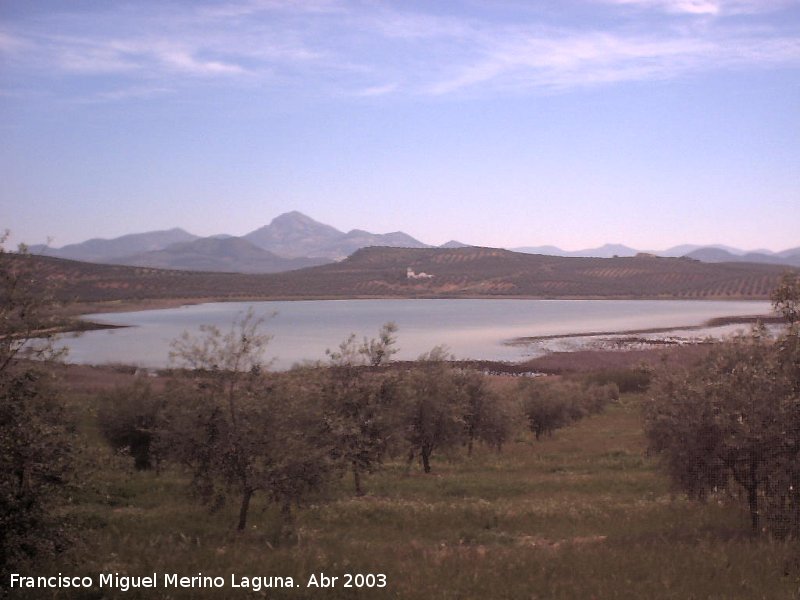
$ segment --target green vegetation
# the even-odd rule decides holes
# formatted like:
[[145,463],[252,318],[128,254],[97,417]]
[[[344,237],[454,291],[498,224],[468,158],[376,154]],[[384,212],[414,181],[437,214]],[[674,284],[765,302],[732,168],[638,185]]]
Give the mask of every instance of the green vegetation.
[[[182,469],[166,467],[160,476],[151,471],[136,471],[129,458],[113,453],[99,435],[90,417],[95,400],[74,392],[69,404],[86,413],[81,434],[96,467],[70,512],[84,521],[83,546],[41,568],[51,572],[148,574],[153,571],[188,574],[273,574],[293,577],[304,586],[310,573],[386,573],[389,584],[386,590],[313,590],[313,597],[332,598],[724,598],[795,598],[800,581],[797,543],[748,538],[746,531],[747,516],[731,498],[704,505],[673,494],[653,463],[645,457],[639,397],[627,395],[600,415],[590,416],[538,443],[521,427],[499,454],[479,443],[470,458],[464,449],[454,448],[436,462],[434,474],[406,473],[404,459],[390,460],[370,477],[367,495],[354,497],[350,481],[336,483],[294,511],[294,537],[285,538],[279,509],[264,496],[254,496],[246,531],[235,534],[238,505],[225,505],[213,514],[184,495],[189,479]],[[269,592],[271,598],[303,598],[311,595],[307,590],[277,589]],[[211,598],[227,597],[219,590],[193,590],[182,597]],[[160,597],[156,590],[127,592],[132,599]]]
[[[701,370],[658,374],[646,396],[639,391],[648,383],[631,372],[584,374],[532,382],[487,376],[452,363],[440,348],[411,363],[387,364],[393,353],[395,328],[388,323],[374,340],[345,340],[327,364],[270,374],[260,358],[269,339],[252,313],[245,314],[227,331],[209,327],[175,341],[174,352],[182,367],[145,383],[125,369],[56,366],[45,362],[36,370],[20,355],[24,333],[41,330],[38,305],[18,270],[5,269],[0,388],[3,474],[2,501],[3,586],[9,573],[99,575],[195,574],[291,577],[299,588],[267,589],[269,598],[309,598],[306,582],[313,573],[340,577],[338,586],[311,592],[324,598],[795,598],[800,588],[798,526],[798,340],[794,322],[776,343],[761,337],[722,345]],[[232,589],[130,590],[125,597],[230,598]],[[343,588],[344,574],[385,574],[387,588]],[[645,425],[652,448],[660,452],[674,481],[689,495],[673,492],[657,461],[646,455]],[[101,598],[105,591],[47,590],[47,598]],[[746,523],[757,517],[772,536],[750,536]],[[61,374],[62,396],[43,385],[47,378]],[[78,543],[68,548],[67,522],[76,525]],[[13,590],[16,597],[41,598],[43,590]],[[785,315],[794,314],[790,287]],[[410,469],[418,456],[422,469]]]
[[[395,404],[398,397],[398,377],[375,369],[384,366],[396,352],[394,332],[398,329],[394,323],[387,323],[382,328],[377,339],[366,340],[358,347],[354,334],[340,344],[338,352],[327,351],[331,361],[327,369],[318,369],[312,373],[318,379],[325,433],[331,440],[331,456],[345,469],[351,469],[353,476],[354,490],[357,495],[363,495],[362,474],[373,472],[382,462],[390,447],[394,432],[393,424],[397,417]],[[367,364],[373,369],[364,369]]]
[[157,458],[154,446],[155,431],[160,413],[163,409],[164,399],[161,395],[155,393],[148,383],[139,378],[130,384],[117,387],[110,391],[100,395],[100,404],[97,412],[99,427],[110,446],[118,452],[126,452],[132,456],[135,468],[139,470],[150,470]]
[[[68,492],[66,488],[73,464],[73,439],[55,388],[48,376],[47,363],[56,356],[47,333],[53,324],[47,310],[52,302],[48,296],[35,293],[31,285],[35,272],[32,268],[32,257],[22,253],[12,261],[2,245],[7,236],[0,236],[0,576],[5,584],[10,571],[34,564],[63,549],[70,541],[69,528],[56,514]],[[39,365],[23,359],[31,357],[41,359]],[[45,336],[33,341],[33,336],[38,333]]]
[[755,327],[750,335],[738,337],[718,345],[701,364],[689,369],[662,370],[656,379],[652,396],[646,410],[647,432],[651,450],[659,454],[676,486],[693,497],[701,499],[740,491],[748,508],[753,532],[765,531],[776,537],[800,536],[800,369],[800,342],[796,325],[800,298],[800,277],[786,276],[773,295],[775,307],[787,318],[787,331],[776,340],[769,338],[764,327]]
[[544,435],[552,437],[554,431],[592,414],[596,414],[603,411],[609,402],[619,400],[619,389],[615,383],[582,385],[572,381],[524,381],[520,384],[518,392],[522,398],[524,412],[537,441]]
[[245,529],[253,495],[261,493],[280,507],[287,530],[291,525],[291,506],[322,485],[331,469],[328,458],[327,439],[321,438],[323,425],[319,417],[316,390],[308,390],[308,380],[294,376],[276,378],[274,382],[264,376],[262,354],[270,338],[259,330],[263,322],[250,311],[234,323],[230,331],[225,333],[214,327],[205,327],[199,339],[186,334],[174,344],[174,356],[187,367],[170,391],[164,418],[161,422],[159,441],[165,456],[188,468],[192,475],[192,490],[214,511],[220,509],[232,493],[239,499],[238,531]]

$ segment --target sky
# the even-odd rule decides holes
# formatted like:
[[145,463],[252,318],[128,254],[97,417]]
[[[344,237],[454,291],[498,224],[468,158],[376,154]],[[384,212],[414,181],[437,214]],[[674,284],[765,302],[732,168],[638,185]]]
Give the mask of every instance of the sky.
[[431,245],[454,239],[476,245],[510,247],[550,244],[573,250],[615,242],[653,251],[688,242],[777,251],[800,245],[800,0],[227,0],[213,1],[127,0],[0,0],[0,229],[11,230],[11,242],[64,244],[179,226],[197,235],[245,234],[294,209],[344,231],[356,228],[378,233],[401,230]]

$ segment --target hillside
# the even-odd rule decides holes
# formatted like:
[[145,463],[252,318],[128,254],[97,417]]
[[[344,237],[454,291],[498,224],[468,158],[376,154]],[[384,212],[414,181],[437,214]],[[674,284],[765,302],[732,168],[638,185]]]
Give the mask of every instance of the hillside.
[[[126,235],[111,239],[96,238],[81,243],[55,248],[39,244],[29,246],[29,251],[34,254],[98,263],[122,264],[162,268],[252,273],[274,273],[345,259],[358,249],[369,247],[415,248],[434,248],[401,231],[379,234],[354,228],[346,233],[297,211],[291,211],[277,216],[270,223],[239,237],[240,241],[216,246],[206,240],[179,228]],[[664,257],[688,257],[704,262],[749,262],[800,267],[800,248],[792,248],[779,252],[762,249],[747,251],[729,246],[684,244],[664,250],[638,250],[625,245],[608,243],[600,247],[569,251],[550,245],[530,246],[511,248],[512,252],[566,257],[603,258],[633,257],[642,252]],[[439,247],[451,249],[472,245],[452,240]],[[226,233],[210,237],[219,240],[236,238]],[[261,255],[247,243],[274,255]],[[282,262],[286,258],[306,260]]]
[[752,252],[739,255],[734,254],[726,250],[718,248],[700,248],[685,255],[689,258],[711,263],[728,262],[743,262],[787,265],[796,267],[800,267],[800,251],[793,249],[788,250],[781,253],[768,255],[762,253]]
[[114,264],[183,270],[250,273],[273,273],[324,264],[331,261],[326,259],[300,258],[285,258],[263,249],[242,238],[232,237],[209,237],[171,245],[163,249],[138,254],[109,261]]
[[93,262],[106,262],[126,256],[162,249],[172,244],[189,242],[199,237],[179,228],[174,228],[169,230],[131,234],[111,239],[94,238],[80,243],[67,245],[60,248],[52,248],[42,245],[31,246],[30,251],[35,254],[39,254],[74,260]]
[[[499,249],[470,247],[450,249],[420,249],[368,248],[360,250],[342,262],[282,273],[264,275],[229,273],[211,273],[84,263],[46,257],[22,257],[9,255],[3,260],[27,260],[48,280],[59,285],[58,295],[64,299],[92,301],[180,298],[336,298],[359,297],[484,297],[611,298],[766,299],[786,267],[740,263],[713,264],[677,258],[639,257],[610,259],[559,257],[521,254]],[[427,273],[431,278],[408,278],[408,268],[416,274]]]

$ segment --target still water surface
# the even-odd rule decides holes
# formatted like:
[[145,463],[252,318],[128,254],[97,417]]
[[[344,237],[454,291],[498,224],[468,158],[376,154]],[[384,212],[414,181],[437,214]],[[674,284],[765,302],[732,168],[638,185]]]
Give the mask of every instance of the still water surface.
[[[258,315],[269,316],[264,328],[274,336],[267,349],[266,357],[274,359],[273,368],[284,369],[303,361],[325,360],[325,349],[334,349],[351,334],[374,337],[383,323],[393,320],[398,326],[398,359],[413,359],[437,345],[444,343],[457,358],[517,361],[540,354],[544,351],[569,347],[570,342],[581,344],[587,333],[698,326],[715,317],[768,314],[771,308],[767,302],[612,300],[454,300],[380,300],[278,301],[242,303],[210,303],[177,308],[123,313],[87,315],[86,320],[128,326],[123,329],[97,330],[63,340],[70,349],[68,361],[93,364],[119,362],[146,367],[168,367],[170,343],[184,331],[195,332],[200,325],[212,324],[224,329],[251,305]],[[566,335],[574,333],[574,337],[527,345],[510,345],[505,342],[517,337]],[[685,333],[693,336],[705,334],[709,331]],[[732,331],[730,327],[715,333]]]

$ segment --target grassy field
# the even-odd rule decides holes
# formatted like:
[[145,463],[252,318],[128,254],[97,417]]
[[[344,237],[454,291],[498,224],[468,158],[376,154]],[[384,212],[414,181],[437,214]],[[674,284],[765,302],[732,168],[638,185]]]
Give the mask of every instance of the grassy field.
[[[366,497],[352,497],[349,479],[295,513],[295,539],[282,541],[274,508],[257,502],[245,534],[235,534],[236,506],[228,506],[213,515],[186,495],[186,479],[178,472],[135,472],[129,458],[108,451],[96,428],[94,391],[126,375],[78,367],[72,375],[70,402],[78,420],[84,468],[67,518],[79,524],[80,543],[43,572],[97,576],[101,573],[207,575],[225,577],[223,589],[101,591],[20,593],[18,597],[141,598],[489,598],[581,598],[665,598],[786,599],[800,596],[800,547],[748,536],[747,514],[718,502],[701,505],[671,494],[665,479],[645,456],[638,397],[627,395],[605,412],[556,432],[553,437],[536,443],[523,429],[501,454],[479,446],[471,459],[463,452],[433,456],[433,473],[425,476],[416,464],[409,473],[402,460],[365,479]],[[230,588],[230,575],[292,577],[296,587],[254,591]],[[386,588],[343,588],[344,574],[386,574]],[[310,575],[339,576],[335,588],[306,588]],[[511,380],[498,377],[496,385],[511,387]]]

